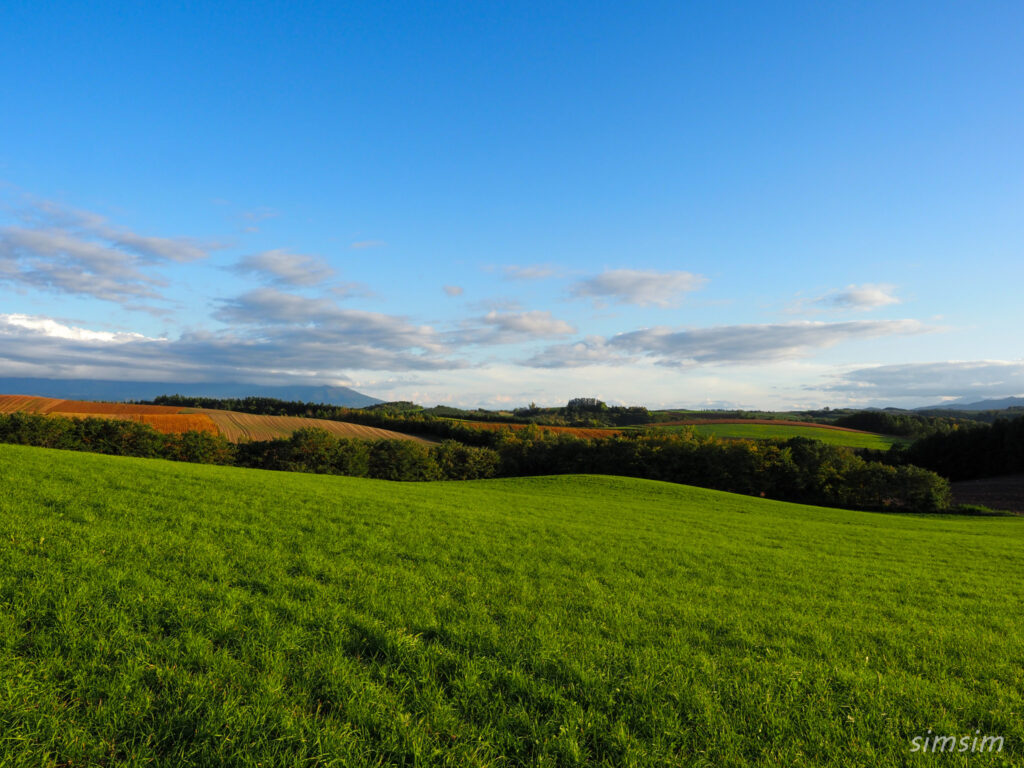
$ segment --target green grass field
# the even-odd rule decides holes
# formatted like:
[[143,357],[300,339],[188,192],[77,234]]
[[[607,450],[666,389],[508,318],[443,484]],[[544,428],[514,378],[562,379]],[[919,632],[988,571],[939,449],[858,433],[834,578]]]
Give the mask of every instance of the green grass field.
[[[585,476],[413,484],[179,464],[2,445],[0,449],[0,766],[747,766],[993,765],[1019,765],[1024,756],[1024,580],[1024,520],[898,516],[813,508],[648,481]],[[928,733],[1002,735],[1006,746],[1000,754],[920,754],[911,752],[911,739]]]
[[[794,437],[805,437],[840,446],[886,450],[894,443],[904,441],[900,438],[876,434],[815,427],[783,425],[753,424],[697,424],[692,426],[698,434],[715,436],[721,438],[738,438],[755,440],[766,439],[786,439]],[[672,431],[685,430],[685,426],[664,426],[652,425],[654,429]]]

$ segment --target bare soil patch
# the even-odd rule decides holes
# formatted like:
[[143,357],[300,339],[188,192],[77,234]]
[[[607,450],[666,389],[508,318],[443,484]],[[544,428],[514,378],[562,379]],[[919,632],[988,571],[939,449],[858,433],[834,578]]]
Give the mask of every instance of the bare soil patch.
[[959,504],[980,504],[992,509],[1024,514],[1024,474],[1019,474],[951,483],[954,501]]

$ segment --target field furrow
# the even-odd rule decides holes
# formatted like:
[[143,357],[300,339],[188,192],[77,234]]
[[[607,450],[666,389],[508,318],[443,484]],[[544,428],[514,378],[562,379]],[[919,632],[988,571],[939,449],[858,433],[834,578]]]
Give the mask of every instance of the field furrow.
[[67,418],[97,418],[136,422],[146,424],[165,434],[180,434],[191,431],[199,431],[214,434],[219,434],[219,430],[216,424],[207,416],[203,414],[173,414],[159,413],[155,414],[137,413],[118,414],[110,413],[91,413],[62,412],[51,414]]
[[287,437],[299,429],[314,427],[323,429],[338,437],[372,440],[389,439],[409,440],[424,443],[432,442],[421,438],[375,427],[334,421],[300,417],[251,414],[210,409],[194,411],[209,417],[227,439],[233,442],[266,440]]

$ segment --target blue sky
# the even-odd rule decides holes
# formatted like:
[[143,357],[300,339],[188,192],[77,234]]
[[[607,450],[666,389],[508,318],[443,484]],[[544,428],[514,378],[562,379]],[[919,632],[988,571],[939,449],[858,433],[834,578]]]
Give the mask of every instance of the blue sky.
[[381,398],[474,405],[557,403],[575,395],[663,406],[918,405],[944,398],[1024,395],[1020,289],[1024,276],[1024,12],[1018,3],[389,3],[43,4],[6,4],[0,44],[0,367],[1,375],[346,384]]

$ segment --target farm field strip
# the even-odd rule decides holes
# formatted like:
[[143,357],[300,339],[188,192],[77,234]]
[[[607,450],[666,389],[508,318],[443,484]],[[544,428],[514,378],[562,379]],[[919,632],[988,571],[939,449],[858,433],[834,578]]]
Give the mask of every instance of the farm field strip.
[[860,431],[839,429],[823,429],[818,427],[759,423],[745,423],[741,421],[729,422],[693,422],[682,425],[653,425],[654,431],[676,431],[692,429],[699,434],[725,439],[763,440],[768,439],[787,439],[795,437],[804,437],[839,446],[885,450],[895,443],[904,441],[898,438]]
[[816,428],[868,434],[876,434],[841,426],[812,422],[764,419],[714,418],[695,418],[652,423],[650,426],[656,427],[665,426],[704,425],[721,424],[761,425]]
[[620,430],[613,428],[588,428],[561,426],[551,426],[497,422],[491,422],[451,419],[454,423],[475,429],[490,431],[499,431],[506,428],[516,431],[522,430],[534,426],[539,429],[549,432],[565,434],[586,438],[597,438],[608,437],[618,434]]
[[[799,437],[806,437],[841,446],[885,450],[901,439],[843,427],[805,422],[759,419],[691,419],[619,428],[589,428],[536,425],[539,429],[555,433],[569,434],[580,438],[602,438],[636,430],[675,431],[691,427],[699,434],[728,439],[746,439],[750,440]],[[518,431],[533,425],[463,420],[453,419],[455,423],[476,429],[494,431],[506,428]]]

